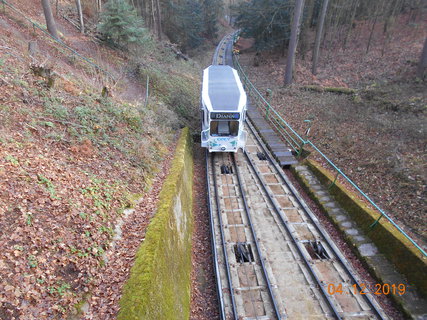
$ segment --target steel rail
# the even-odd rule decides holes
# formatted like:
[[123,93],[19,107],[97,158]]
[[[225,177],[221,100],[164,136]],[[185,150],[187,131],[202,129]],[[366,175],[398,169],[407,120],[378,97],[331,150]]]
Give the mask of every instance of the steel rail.
[[232,153],[231,156],[235,170],[235,173],[238,181],[238,185],[241,196],[250,228],[258,256],[261,266],[263,272],[262,273],[266,282],[267,286],[277,319],[282,319],[280,313],[276,300],[273,293],[271,283],[269,279],[265,265],[264,259],[262,256],[261,251],[255,229],[254,228],[251,217],[249,207],[246,200],[246,196],[242,185],[242,181],[238,167],[235,158],[234,153]]
[[[213,250],[213,261],[215,272],[217,288],[217,294],[219,302],[219,310],[221,319],[226,320],[224,300],[222,289],[222,283],[219,270],[218,257],[218,253],[216,245],[215,233],[214,218],[210,199],[212,198],[210,190],[210,180],[209,176],[210,172],[209,165],[209,153],[207,148],[205,152],[206,170],[206,184],[208,199],[208,205],[210,221],[211,238],[211,242]],[[222,246],[228,285],[230,293],[231,306],[235,320],[238,320],[236,306],[231,278],[225,242],[225,237],[223,231],[223,225],[221,215],[220,213],[219,198],[217,190],[217,185],[215,173],[214,156],[213,154],[211,158],[212,162],[212,169],[217,213],[220,226],[221,244]],[[212,63],[214,65],[218,64],[218,57],[219,51],[224,45],[227,36],[223,37],[217,47],[213,56]]]
[[[209,155],[206,149],[206,164],[208,196],[211,200],[210,183],[209,174],[212,170],[214,188],[217,213],[221,239],[228,285],[230,293],[231,302],[234,319],[237,320],[238,316],[231,277],[223,229],[224,227],[221,215],[220,204],[216,176],[214,158],[215,154],[211,154],[211,171],[209,168]],[[259,246],[249,213],[249,210],[243,190],[235,159],[233,154],[232,159],[235,169],[236,174],[243,203],[245,207],[245,211],[248,219],[254,242],[258,255],[263,273],[274,309],[276,316],[280,320],[281,318],[268,276],[266,270]],[[209,210],[211,222],[211,230],[212,244],[214,248],[214,262],[215,272],[217,279],[217,285],[218,297],[220,300],[220,315],[222,319],[226,319],[225,312],[225,308],[223,298],[221,280],[219,272],[218,257],[218,253],[216,249],[215,230],[212,208],[211,208],[209,200]],[[215,65],[219,64],[218,58],[220,50],[224,50],[221,64],[226,65],[226,55],[232,53],[227,46],[227,42],[231,40],[230,35],[224,37],[216,48],[212,62]]]
[[[236,225],[232,224],[231,226],[229,223],[228,228],[231,233],[231,228],[232,230],[233,228],[236,233],[237,239],[236,240],[237,246],[239,243],[243,243],[247,242],[246,239],[246,235],[243,235],[243,241],[240,240],[241,238],[237,228]],[[222,186],[225,187],[225,185],[228,192],[229,198],[231,198],[231,194],[232,194],[227,176],[225,177],[226,183]],[[254,310],[256,310],[255,303],[255,301],[253,293],[251,291],[250,296],[250,301]],[[239,197],[237,193],[236,192],[235,200],[236,206],[237,204],[236,209],[239,210]],[[246,268],[244,268],[244,272],[243,272],[246,278],[247,283],[251,283],[250,282]],[[233,213],[234,210],[232,203],[230,208]],[[235,183],[231,184],[235,192]],[[223,158],[222,160],[224,164],[224,152],[223,154]],[[228,157],[229,159],[230,157],[230,153],[227,153]],[[255,315],[255,318],[258,319],[258,315]],[[233,182],[233,178],[231,178],[231,182]],[[251,288],[251,286],[248,287]]]
[[280,210],[273,201],[273,200],[265,184],[262,180],[257,171],[253,162],[246,151],[243,152],[246,158],[262,187],[269,201],[280,220],[280,221],[294,244],[299,254],[305,265],[309,271],[312,277],[321,291],[330,309],[333,313],[337,319],[341,319],[341,317],[333,302],[329,297],[324,288],[321,284],[320,280],[314,271],[309,262],[305,256],[302,250],[301,245],[294,236],[280,213]]
[[[220,316],[222,320],[226,320],[222,289],[219,269],[218,258],[218,253],[216,245],[214,220],[212,207],[208,199],[208,206],[210,224],[211,242],[213,254],[212,258],[215,271],[215,275],[217,280],[216,282],[217,286],[217,294],[219,302],[219,306]],[[209,154],[207,148],[205,151],[206,179],[207,195],[209,200],[211,198],[209,170]]]
[[[262,149],[268,160],[273,166],[285,185],[287,186],[302,209],[307,215],[316,229],[323,238],[323,240],[328,246],[331,251],[335,256],[347,274],[360,291],[362,289],[354,275],[343,260],[342,257],[335,248],[327,239],[329,238],[323,229],[321,229],[314,219],[314,215],[305,203],[301,199],[299,192],[297,191],[272,158],[269,152],[259,137],[255,134],[255,130],[249,120],[246,120],[246,123]],[[315,274],[308,261],[303,254],[299,244],[294,237],[289,229],[286,222],[280,213],[280,211],[267,190],[258,173],[255,169],[252,161],[246,151],[244,153],[257,177],[281,221],[290,236],[297,247],[300,254],[311,273],[321,289],[323,294],[329,303],[338,319],[340,319],[340,317],[332,302]],[[370,296],[365,294],[366,295],[362,295],[365,300],[371,308],[371,309],[379,319],[385,319],[374,303],[372,301]]]
[[[223,223],[221,215],[220,205],[220,201],[217,186],[215,167],[214,158],[215,154],[214,152],[211,156],[213,181],[215,193],[216,210],[217,212],[219,226],[220,232],[224,258],[228,284],[229,288],[234,319],[238,320],[237,310],[236,309],[236,305],[231,277],[229,263],[228,259],[227,250],[223,228]],[[221,280],[218,278],[219,282]]]
[[[219,270],[218,257],[219,256],[216,245],[214,219],[214,215],[211,204],[212,195],[210,191],[210,184],[211,184],[209,176],[210,172],[209,163],[209,153],[207,148],[205,152],[206,170],[206,184],[208,199],[208,205],[210,221],[211,240],[213,251],[213,261],[215,272],[217,287],[217,294],[219,301],[220,316],[222,320],[226,320],[224,300],[222,289],[222,283]],[[230,297],[234,319],[238,320],[236,306],[231,278],[225,242],[225,237],[223,231],[223,225],[220,211],[219,198],[217,190],[217,186],[214,161],[214,153],[211,157],[212,163],[213,180],[215,193],[216,209],[220,226],[221,244],[222,246],[228,285],[230,293]],[[212,62],[213,66],[218,64],[218,57],[219,51],[223,46],[228,35],[222,38],[215,51],[213,57]]]
[[218,63],[218,56],[219,52],[223,46],[227,39],[230,35],[230,34],[223,37],[218,45],[215,50],[212,62],[213,65],[217,65]]

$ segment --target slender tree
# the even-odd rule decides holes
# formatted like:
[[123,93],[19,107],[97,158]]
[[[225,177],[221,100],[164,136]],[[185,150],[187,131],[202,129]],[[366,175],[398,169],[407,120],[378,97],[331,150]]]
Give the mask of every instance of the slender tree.
[[398,0],[394,0],[394,2],[391,2],[389,8],[386,10],[384,23],[383,28],[383,32],[384,38],[382,50],[381,52],[382,56],[383,56],[386,51],[386,48],[391,39],[393,34],[390,29],[393,27],[395,20],[396,13],[401,9],[402,3],[404,1]]
[[425,73],[427,66],[427,37],[426,37],[423,48],[418,65],[417,72],[417,76],[422,79],[424,78]]
[[156,4],[156,10],[157,20],[156,18],[157,24],[157,36],[159,41],[163,40],[162,39],[162,24],[161,9],[160,2],[159,0],[155,0]]
[[52,12],[49,0],[41,0],[44,13],[46,21],[46,23],[48,31],[54,38],[59,39],[55,22]]
[[295,8],[294,11],[294,15],[289,46],[288,50],[286,70],[285,74],[284,85],[291,85],[292,81],[293,66],[295,58],[295,55],[298,39],[300,27],[300,23],[304,5],[304,0],[296,0]]
[[291,26],[291,17],[294,6],[290,4],[290,1],[264,0],[262,1],[256,0],[244,1],[233,7],[233,16],[236,17],[235,22],[236,26],[242,30],[243,36],[250,37],[255,39],[255,46],[257,50],[269,50],[287,47],[290,38]]
[[373,35],[378,18],[382,12],[384,3],[383,4],[381,0],[380,2],[377,2],[377,6],[374,12],[374,21],[373,21],[370,33],[368,40],[366,51],[366,55],[369,51],[370,47],[373,36]]
[[322,7],[320,17],[318,23],[316,34],[315,44],[314,46],[313,53],[312,74],[317,74],[317,67],[319,52],[321,37],[323,32],[323,28],[327,10],[329,0],[324,0],[322,4]]
[[343,42],[343,49],[346,49],[347,42],[349,38],[353,25],[355,18],[358,6],[359,6],[359,0],[353,0],[351,6],[351,15],[350,20],[348,23],[347,29],[345,35]]
[[[336,40],[339,39],[340,34],[339,30],[339,26],[341,21],[344,10],[346,7],[342,1],[332,1],[329,7],[329,13],[330,17],[327,26],[329,28],[325,28],[324,39],[323,41],[324,45],[327,49],[327,57],[328,61],[335,46]],[[327,40],[328,36],[330,38]]]
[[307,52],[309,46],[308,41],[308,35],[310,28],[311,23],[315,5],[315,0],[307,0],[304,12],[306,12],[306,16],[302,23],[300,39],[300,51],[301,57],[304,61],[305,60],[305,56]]
[[132,4],[137,11],[138,15],[142,17],[145,23],[145,26],[152,31],[153,34],[157,36],[158,40],[162,40],[163,27],[164,21],[162,6],[160,0],[132,0]]
[[80,0],[76,0],[76,5],[79,18],[80,25],[80,29],[81,33],[83,33],[85,32],[84,27],[83,15],[82,11],[81,2]]

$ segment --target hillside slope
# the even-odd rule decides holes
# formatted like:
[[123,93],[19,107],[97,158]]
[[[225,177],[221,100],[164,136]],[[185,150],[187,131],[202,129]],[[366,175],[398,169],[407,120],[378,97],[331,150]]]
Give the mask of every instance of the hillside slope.
[[[286,88],[282,85],[284,77],[286,56],[265,53],[257,58],[260,67],[254,67],[255,52],[245,51],[240,56],[240,61],[261,93],[271,90],[270,102],[292,127],[302,134],[308,127],[306,119],[311,120],[311,132],[309,138],[380,206],[408,232],[426,247],[427,240],[427,217],[425,209],[426,185],[425,163],[427,159],[425,154],[427,88],[426,83],[415,77],[417,65],[425,38],[426,20],[421,19],[415,23],[409,23],[408,16],[401,15],[390,32],[391,38],[385,41],[381,23],[374,34],[370,51],[366,53],[366,45],[370,32],[370,23],[359,21],[352,32],[353,36],[344,50],[338,40],[323,47],[317,76],[311,75],[311,60],[308,55],[305,60],[297,59],[295,64],[294,85]],[[349,95],[307,90],[308,86],[354,88],[355,94]],[[314,152],[311,156],[322,161]],[[323,163],[325,167],[333,171],[327,164]]]
[[[83,59],[54,41],[27,21],[25,16],[43,27],[44,19],[39,1],[18,2],[11,1],[20,14],[6,6],[0,13],[0,244],[0,319],[63,319],[75,315],[82,306],[98,319],[114,318],[120,291],[119,283],[127,278],[129,268],[155,207],[156,197],[168,167],[168,159],[174,148],[177,130],[184,125],[191,125],[197,104],[200,68],[193,62],[178,61],[168,49],[153,42],[138,54],[138,58],[95,42],[91,38],[80,35],[75,28],[62,18],[57,19],[62,41],[87,58]],[[121,237],[113,241],[113,234],[119,234],[115,228],[123,222]],[[136,210],[128,216],[123,214],[125,209],[131,207]],[[145,101],[147,79],[149,84],[149,99]]]

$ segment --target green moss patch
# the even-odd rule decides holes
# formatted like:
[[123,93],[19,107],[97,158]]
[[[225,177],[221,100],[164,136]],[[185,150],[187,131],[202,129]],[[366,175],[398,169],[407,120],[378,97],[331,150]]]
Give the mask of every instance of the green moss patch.
[[[329,193],[352,218],[369,238],[374,242],[382,254],[386,256],[389,261],[393,263],[398,271],[405,276],[410,284],[416,286],[423,296],[427,296],[427,279],[425,276],[427,273],[427,260],[419,250],[384,217],[376,224],[372,227],[373,223],[377,220],[380,215],[378,212],[368,207],[368,205],[359,199],[356,193],[349,191],[341,182],[337,182],[329,189]],[[306,163],[322,184],[329,185],[335,180],[335,176],[315,161],[307,159]],[[313,192],[307,189],[308,181],[303,181],[303,177],[297,175],[299,179],[303,184],[312,197],[319,205],[323,207],[322,203],[316,197]]]
[[139,319],[149,320],[168,319],[188,319],[190,315],[191,259],[192,217],[192,186],[193,164],[191,149],[191,141],[189,131],[186,127],[183,131],[179,141],[169,176],[165,180],[160,196],[158,209],[147,230],[145,240],[137,252],[136,259],[129,278],[123,289],[123,295],[120,301],[121,310],[118,316],[118,320]]

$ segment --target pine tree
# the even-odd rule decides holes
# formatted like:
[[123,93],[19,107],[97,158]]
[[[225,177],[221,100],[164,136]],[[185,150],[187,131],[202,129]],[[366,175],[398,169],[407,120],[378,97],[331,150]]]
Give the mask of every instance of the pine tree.
[[217,35],[218,30],[217,25],[219,13],[222,8],[222,2],[219,0],[202,0],[201,3],[202,4],[204,20],[205,30],[206,37],[210,39],[214,39]]
[[146,29],[143,26],[144,24],[142,19],[138,16],[134,7],[127,2],[127,0],[109,0],[103,9],[101,16],[101,21],[97,29],[103,34],[106,40],[121,47],[126,47],[132,44],[142,44],[147,35]]

